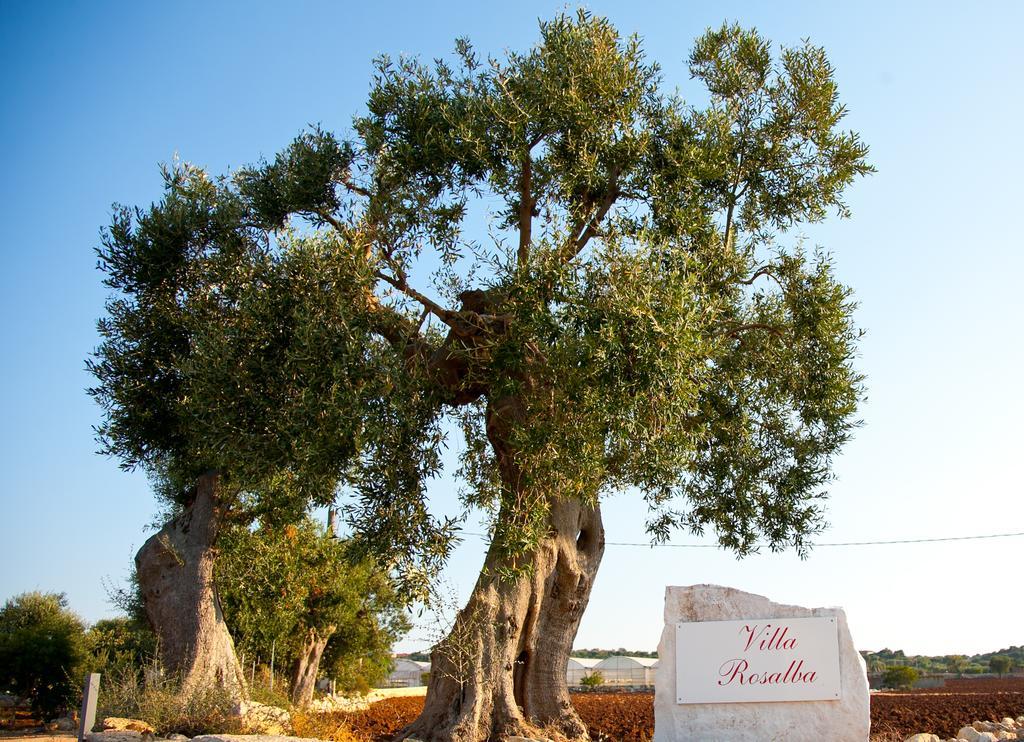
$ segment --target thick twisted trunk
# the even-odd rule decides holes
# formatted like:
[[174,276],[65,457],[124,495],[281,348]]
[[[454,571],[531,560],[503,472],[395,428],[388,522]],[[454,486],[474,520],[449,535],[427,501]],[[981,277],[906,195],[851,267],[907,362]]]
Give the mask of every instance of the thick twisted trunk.
[[426,742],[476,742],[513,735],[537,736],[540,728],[555,730],[571,740],[588,740],[587,731],[570,702],[566,680],[567,662],[604,549],[604,534],[599,508],[561,500],[550,505],[549,531],[528,560],[532,569],[517,578],[501,580],[499,569],[503,564],[492,548],[470,600],[458,617],[450,635],[434,649],[427,697],[422,715],[397,738],[415,737]]
[[336,626],[330,626],[321,631],[311,627],[305,636],[301,650],[293,668],[293,679],[291,697],[292,702],[296,707],[305,708],[312,701],[322,656],[330,638],[336,630]]
[[180,676],[184,693],[214,685],[227,688],[240,700],[246,697],[245,678],[236,656],[232,639],[224,621],[214,581],[215,544],[219,522],[218,477],[214,474],[205,474],[198,479],[195,499],[182,514],[170,521],[144,544],[136,556],[137,575],[147,615],[159,639],[161,658],[166,669]]

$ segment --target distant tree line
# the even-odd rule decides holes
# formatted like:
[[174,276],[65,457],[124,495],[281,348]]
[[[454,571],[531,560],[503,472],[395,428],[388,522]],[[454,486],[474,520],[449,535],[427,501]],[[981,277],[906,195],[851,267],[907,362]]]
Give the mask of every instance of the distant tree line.
[[886,673],[890,668],[903,667],[912,668],[923,674],[928,673],[940,673],[961,675],[973,675],[985,673],[993,673],[1001,675],[1016,669],[1024,669],[1024,645],[1010,647],[991,652],[972,655],[948,655],[940,656],[906,655],[903,650],[891,650],[886,648],[876,652],[865,651],[861,652],[870,673]]
[[583,649],[574,649],[572,653],[573,657],[605,659],[612,656],[623,656],[653,658],[658,658],[657,651],[649,651],[631,650],[621,647],[617,649],[601,649],[597,648]]

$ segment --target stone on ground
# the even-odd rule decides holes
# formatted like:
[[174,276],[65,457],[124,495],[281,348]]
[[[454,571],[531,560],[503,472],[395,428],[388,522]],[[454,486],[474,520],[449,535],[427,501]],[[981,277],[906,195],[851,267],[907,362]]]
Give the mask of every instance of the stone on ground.
[[153,726],[144,721],[136,719],[117,717],[107,717],[103,719],[102,724],[104,731],[110,730],[121,731],[135,731],[143,733],[154,734],[155,730]]

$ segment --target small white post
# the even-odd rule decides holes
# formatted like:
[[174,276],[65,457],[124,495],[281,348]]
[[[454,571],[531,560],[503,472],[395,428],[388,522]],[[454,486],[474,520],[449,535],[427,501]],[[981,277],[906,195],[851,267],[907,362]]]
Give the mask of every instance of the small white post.
[[78,737],[79,742],[84,742],[87,734],[91,733],[95,722],[97,701],[101,674],[97,673],[86,674],[84,686]]

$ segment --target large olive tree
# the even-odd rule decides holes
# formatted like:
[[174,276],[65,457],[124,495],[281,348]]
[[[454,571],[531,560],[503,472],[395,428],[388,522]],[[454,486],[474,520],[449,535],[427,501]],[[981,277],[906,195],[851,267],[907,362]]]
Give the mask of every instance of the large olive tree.
[[[391,467],[391,476],[413,479],[433,467],[436,432],[421,423],[419,393],[403,377],[404,359],[375,340],[366,322],[369,273],[338,241],[274,231],[255,221],[249,204],[226,182],[213,180],[194,166],[178,165],[165,170],[165,197],[147,210],[119,208],[98,252],[107,285],[114,290],[99,328],[104,341],[88,364],[100,383],[91,391],[107,413],[98,433],[105,452],[120,458],[125,469],[142,466],[152,474],[172,518],[137,552],[136,572],[146,614],[158,634],[163,663],[180,677],[186,690],[218,683],[245,697],[245,683],[219,603],[214,575],[218,536],[226,525],[297,522],[310,506],[332,503],[340,481],[376,464],[394,445],[409,451],[409,458]],[[420,505],[404,510],[402,539],[415,544],[427,563],[403,561],[401,548],[390,550],[388,565],[395,570],[401,594],[412,597],[422,592],[430,558],[445,553],[447,533]],[[316,141],[305,137],[290,152],[298,160]],[[361,490],[387,486],[380,478],[367,478]],[[405,325],[396,314],[392,332],[405,332]]]
[[[809,43],[774,54],[757,32],[726,25],[700,37],[690,57],[690,73],[706,90],[707,104],[694,108],[666,91],[636,38],[623,39],[607,21],[584,13],[542,23],[540,42],[530,51],[482,61],[463,40],[452,62],[379,59],[367,109],[345,139],[314,129],[270,162],[242,170],[229,182],[199,181],[214,194],[194,219],[195,194],[173,182],[168,202],[113,234],[110,256],[129,244],[137,256],[156,246],[195,269],[202,285],[168,293],[171,327],[189,301],[203,307],[181,348],[133,386],[135,368],[117,368],[123,326],[111,327],[99,366],[111,450],[141,464],[171,460],[186,480],[209,468],[229,473],[240,494],[261,477],[285,477],[313,497],[340,485],[356,549],[375,550],[410,581],[423,576],[447,550],[452,523],[434,523],[425,512],[426,481],[438,468],[437,448],[445,420],[456,420],[465,436],[461,468],[466,504],[491,514],[490,545],[480,577],[448,640],[436,646],[424,714],[402,734],[426,740],[478,740],[554,726],[572,740],[588,737],[568,698],[564,667],[605,548],[599,501],[610,492],[634,489],[649,506],[648,529],[657,540],[677,529],[715,532],[722,546],[747,554],[759,543],[802,550],[821,525],[821,505],[832,457],[851,433],[861,382],[851,363],[856,341],[849,291],[835,280],[827,258],[789,244],[793,226],[846,211],[842,191],[870,168],[858,137],[839,128],[844,114],[825,53]],[[164,326],[159,314],[151,327],[124,323],[143,352]],[[142,403],[174,410],[166,419],[150,416]],[[270,512],[293,500],[261,497]]]

